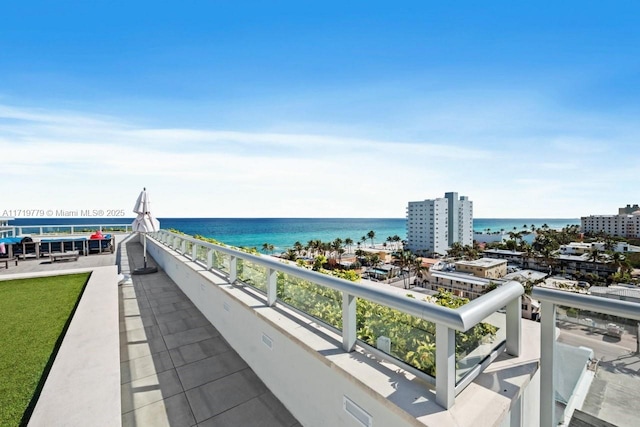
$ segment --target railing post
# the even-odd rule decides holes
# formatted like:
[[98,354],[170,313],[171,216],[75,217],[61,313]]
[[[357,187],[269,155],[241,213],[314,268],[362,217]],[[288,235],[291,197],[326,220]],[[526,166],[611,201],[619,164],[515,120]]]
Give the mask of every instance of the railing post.
[[342,326],[343,348],[346,352],[351,352],[355,347],[357,335],[357,322],[356,313],[357,299],[355,296],[343,291],[342,294]]
[[213,253],[214,253],[213,249],[208,249],[207,256],[207,270],[211,270],[213,266]]
[[455,330],[449,328],[445,325],[436,323],[436,403],[446,409],[450,409],[453,405],[455,401]]
[[230,283],[234,283],[237,279],[237,257],[230,255],[230,260],[229,265],[230,263],[229,272],[229,279]]
[[187,241],[183,239],[182,238],[181,244],[180,253],[184,255],[186,255],[186,247]]
[[194,262],[197,261],[197,251],[198,245],[195,243],[193,243],[192,248],[192,259]]
[[543,300],[541,303],[541,332],[540,385],[540,427],[553,427],[555,423],[555,390],[554,365],[556,357],[556,339],[555,335],[556,323],[556,308],[555,303]]
[[522,320],[521,305],[522,297],[520,296],[507,304],[506,309],[506,353],[513,356],[519,356],[521,353],[521,326]]
[[272,306],[275,304],[277,297],[277,270],[268,267],[267,276],[267,302],[268,306]]

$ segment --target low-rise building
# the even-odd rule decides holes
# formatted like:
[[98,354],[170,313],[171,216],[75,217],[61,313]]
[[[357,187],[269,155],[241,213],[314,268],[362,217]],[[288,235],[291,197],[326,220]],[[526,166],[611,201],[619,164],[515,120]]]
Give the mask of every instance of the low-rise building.
[[630,285],[613,285],[608,287],[591,287],[589,290],[592,295],[609,298],[617,299],[625,301],[640,302],[640,288],[636,286]]
[[551,273],[566,274],[595,274],[604,279],[617,272],[620,268],[607,257],[595,260],[591,259],[590,253],[584,253],[580,255],[575,255],[556,253],[553,257],[546,259],[538,255],[529,257],[523,252],[500,250],[485,250],[483,253],[485,257],[499,259],[506,259],[525,268]]
[[[604,251],[608,248],[605,242],[594,242],[590,243],[578,242],[572,242],[566,245],[561,245],[559,249],[560,253],[564,255],[580,255],[590,253],[594,248],[600,251]],[[626,242],[616,242],[612,244],[611,250],[614,252],[618,252],[622,253],[627,252],[636,252],[640,249]]]
[[503,259],[515,264],[522,266],[525,255],[525,253],[520,251],[509,250],[497,249],[488,249],[483,252],[484,257],[496,259]]
[[474,299],[487,292],[490,286],[502,284],[504,281],[500,279],[488,279],[475,276],[473,274],[456,272],[452,270],[442,270],[432,267],[426,275],[416,280],[415,284],[430,290],[436,290],[443,289],[450,292],[459,297]]
[[538,321],[540,318],[540,302],[534,299],[530,296],[525,293],[522,297],[521,312],[523,313],[521,314],[522,318]]
[[581,255],[590,252],[594,247],[592,243],[574,242],[565,245],[561,245],[559,249],[560,253],[564,255]]
[[457,261],[455,264],[455,268],[457,272],[472,274],[477,277],[493,279],[500,278],[507,274],[507,261],[503,260],[488,258],[480,258],[482,259],[467,261]]

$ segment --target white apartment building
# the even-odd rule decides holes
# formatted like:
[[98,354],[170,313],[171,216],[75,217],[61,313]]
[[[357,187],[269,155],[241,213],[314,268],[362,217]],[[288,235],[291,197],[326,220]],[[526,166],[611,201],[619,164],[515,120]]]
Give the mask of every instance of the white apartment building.
[[630,238],[640,238],[640,210],[636,210],[629,214],[607,215],[593,215],[581,218],[581,227],[583,232],[588,233],[596,233],[603,232],[609,235]]
[[458,197],[458,192],[447,192],[443,198],[433,199],[408,203],[407,212],[407,248],[416,254],[422,251],[433,253],[445,254],[447,249],[455,242],[459,242],[463,245],[473,245],[473,202],[465,196]]

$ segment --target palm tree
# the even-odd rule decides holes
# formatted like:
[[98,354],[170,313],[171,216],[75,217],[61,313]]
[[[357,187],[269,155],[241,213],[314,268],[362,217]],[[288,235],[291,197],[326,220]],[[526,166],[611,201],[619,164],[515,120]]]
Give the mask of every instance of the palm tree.
[[354,243],[354,241],[350,238],[346,238],[344,242],[348,250],[348,253],[351,253],[352,246]]
[[292,261],[296,261],[297,257],[297,253],[298,254],[295,249],[287,249],[287,251],[284,256],[288,259]]
[[303,249],[303,245],[298,241],[297,240],[294,244],[294,248],[299,256]]
[[[422,278],[423,276],[423,272],[428,271],[427,267],[423,266],[421,258],[416,258],[414,261],[413,265],[414,271],[416,278]],[[414,283],[415,285],[415,280]]]
[[[401,269],[401,273],[403,276],[403,283],[405,289],[409,289],[410,281],[411,266],[412,266],[416,258],[410,251],[402,251],[397,258],[399,262]],[[407,274],[405,276],[405,269]]]
[[447,255],[450,257],[455,258],[461,258],[463,254],[463,247],[460,242],[453,242],[451,246],[447,251]]
[[395,249],[398,250],[398,243],[401,242],[402,239],[398,235],[394,235],[393,238],[393,240],[396,245],[395,244]]
[[264,252],[266,253],[269,249],[269,245],[270,247],[269,243],[264,243],[262,246],[263,253]]
[[375,232],[372,230],[368,232],[367,235],[368,238],[371,239],[371,246],[372,248],[376,246],[374,246],[374,242]]
[[367,238],[366,236],[362,236],[361,239],[361,243],[364,244],[366,242]]
[[384,245],[386,248],[387,244],[385,243],[389,242],[387,243],[391,243],[393,242],[393,238],[392,236],[388,236]]

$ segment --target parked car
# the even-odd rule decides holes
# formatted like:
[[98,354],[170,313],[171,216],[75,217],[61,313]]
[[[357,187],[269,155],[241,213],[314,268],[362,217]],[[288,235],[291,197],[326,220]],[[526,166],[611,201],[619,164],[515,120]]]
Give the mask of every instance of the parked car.
[[622,328],[621,328],[617,325],[613,323],[609,323],[608,325],[607,323],[607,335],[615,337],[621,337],[622,333]]

